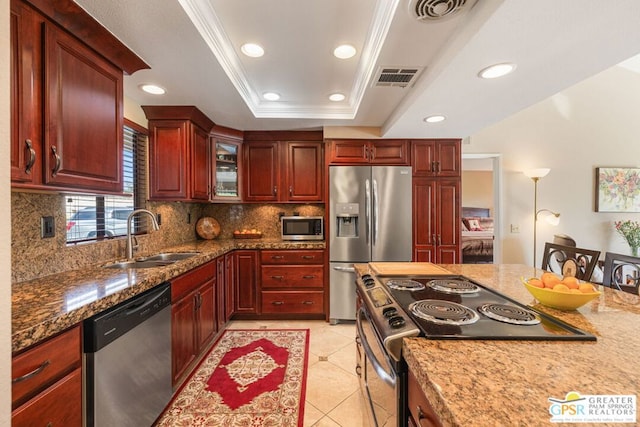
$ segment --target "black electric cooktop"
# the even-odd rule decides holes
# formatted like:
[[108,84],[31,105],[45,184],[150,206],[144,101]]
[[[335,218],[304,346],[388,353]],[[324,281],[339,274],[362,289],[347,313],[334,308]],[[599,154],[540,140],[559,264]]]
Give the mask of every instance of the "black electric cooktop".
[[397,303],[409,316],[418,327],[425,338],[432,339],[488,339],[511,340],[568,340],[595,341],[596,337],[547,314],[529,307],[463,276],[409,277],[399,277],[377,277],[378,281],[386,288]]

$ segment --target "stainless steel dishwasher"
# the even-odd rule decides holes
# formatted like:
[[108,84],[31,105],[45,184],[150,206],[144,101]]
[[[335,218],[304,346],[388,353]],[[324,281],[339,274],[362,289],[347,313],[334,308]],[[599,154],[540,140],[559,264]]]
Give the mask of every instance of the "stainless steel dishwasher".
[[158,286],[89,319],[84,321],[85,411],[86,426],[127,426],[138,427],[151,426],[171,399],[172,395],[171,366],[171,302],[170,283],[166,282]]

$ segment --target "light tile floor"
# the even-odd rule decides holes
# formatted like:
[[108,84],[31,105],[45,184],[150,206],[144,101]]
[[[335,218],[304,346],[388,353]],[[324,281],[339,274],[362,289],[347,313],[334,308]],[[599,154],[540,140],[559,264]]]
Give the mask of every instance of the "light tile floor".
[[359,388],[358,378],[355,372],[356,361],[355,326],[351,323],[332,325],[323,321],[232,321],[227,327],[236,329],[285,328],[310,330],[308,369],[304,415],[304,427],[349,427],[366,426],[362,410],[362,400]]

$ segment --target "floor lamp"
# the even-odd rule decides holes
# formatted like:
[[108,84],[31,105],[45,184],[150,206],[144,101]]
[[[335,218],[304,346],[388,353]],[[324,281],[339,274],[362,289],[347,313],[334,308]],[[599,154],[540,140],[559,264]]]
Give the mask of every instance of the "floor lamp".
[[534,187],[533,226],[533,267],[536,268],[537,236],[537,221],[540,214],[545,213],[545,220],[551,224],[556,225],[559,223],[559,218],[560,214],[546,209],[537,210],[537,185],[539,180],[550,172],[550,169],[546,168],[538,168],[529,170],[523,172],[526,176],[532,179],[534,183]]

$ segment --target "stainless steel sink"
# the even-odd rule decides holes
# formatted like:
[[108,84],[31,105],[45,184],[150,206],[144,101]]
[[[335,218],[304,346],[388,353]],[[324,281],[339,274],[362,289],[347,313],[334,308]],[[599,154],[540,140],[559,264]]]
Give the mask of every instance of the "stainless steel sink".
[[180,253],[162,253],[147,257],[128,261],[124,261],[105,265],[104,268],[130,269],[143,268],[155,268],[170,265],[178,261],[192,257],[199,254],[198,252],[182,252]]

